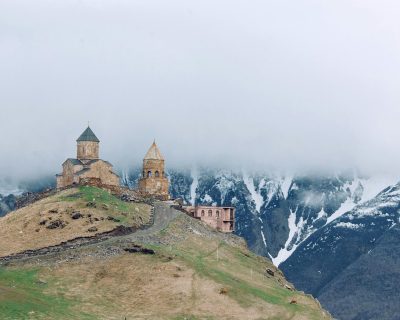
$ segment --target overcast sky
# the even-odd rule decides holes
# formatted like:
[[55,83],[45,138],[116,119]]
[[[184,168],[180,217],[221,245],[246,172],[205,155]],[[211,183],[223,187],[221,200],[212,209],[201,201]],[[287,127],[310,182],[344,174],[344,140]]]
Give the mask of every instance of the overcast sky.
[[309,0],[242,0],[180,0],[75,1],[69,0],[30,1],[0,0],[0,176],[21,176],[58,173],[65,158],[75,156],[75,140],[85,128],[88,120],[101,142],[101,156],[120,168],[138,165],[155,137],[169,166],[189,166],[193,163],[236,167],[293,169],[316,167],[326,168],[357,167],[366,170],[400,172],[400,2],[396,0],[337,0],[333,1]]

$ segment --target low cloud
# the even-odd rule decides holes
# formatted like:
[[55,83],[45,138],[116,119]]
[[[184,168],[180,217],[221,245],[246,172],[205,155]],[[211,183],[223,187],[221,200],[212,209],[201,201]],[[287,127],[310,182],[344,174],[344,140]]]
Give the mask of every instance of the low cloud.
[[120,168],[137,167],[155,137],[166,159],[168,167],[203,165],[266,170],[333,170],[357,167],[364,171],[398,174],[400,166],[399,130],[400,108],[400,36],[400,4],[396,1],[358,1],[354,0],[330,2],[288,1],[184,1],[46,1],[5,1],[0,2],[0,104],[1,112],[0,139],[0,176],[14,178],[57,173],[64,159],[75,156],[75,140],[85,128],[88,120],[101,141],[101,156]]

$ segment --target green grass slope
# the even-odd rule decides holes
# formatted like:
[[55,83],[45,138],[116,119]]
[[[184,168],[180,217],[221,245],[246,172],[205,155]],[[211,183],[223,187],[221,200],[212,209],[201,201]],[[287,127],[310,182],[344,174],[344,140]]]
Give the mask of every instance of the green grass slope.
[[[165,204],[158,204],[167,222],[163,228],[151,228],[125,236],[115,238],[93,245],[70,249],[57,254],[37,257],[24,261],[16,261],[0,266],[0,320],[29,319],[103,319],[108,320],[155,319],[230,319],[251,320],[274,319],[310,320],[331,319],[313,298],[294,290],[279,271],[269,261],[250,252],[241,238],[215,231],[202,223],[170,208]],[[92,189],[80,189],[68,194],[62,194],[60,201],[73,203],[75,207],[90,201],[111,206],[118,210],[130,212],[133,208],[126,208],[114,198],[100,190]],[[137,245],[154,250],[155,254],[131,253],[123,250]],[[274,275],[266,274],[266,269],[274,270]]]

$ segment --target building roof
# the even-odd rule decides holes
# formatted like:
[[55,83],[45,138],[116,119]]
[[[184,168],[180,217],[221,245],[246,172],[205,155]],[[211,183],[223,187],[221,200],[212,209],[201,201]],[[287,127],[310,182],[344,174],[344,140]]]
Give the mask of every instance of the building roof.
[[146,154],[144,158],[144,160],[164,160],[164,159],[158,147],[154,141],[153,143]]
[[69,158],[63,163],[70,162],[74,165],[83,165],[83,163],[78,159],[73,158]]
[[100,159],[92,159],[87,161],[86,160],[85,165],[90,165],[98,161],[103,161]]
[[96,162],[101,161],[111,166],[113,165],[109,162],[105,160],[101,159],[92,159],[90,160],[86,162],[85,161],[85,165],[90,165]]
[[79,175],[78,176],[90,170],[90,168],[83,168],[83,169],[75,173],[75,175]]
[[100,142],[99,140],[93,132],[89,126],[86,129],[80,136],[77,140],[77,142],[84,141]]

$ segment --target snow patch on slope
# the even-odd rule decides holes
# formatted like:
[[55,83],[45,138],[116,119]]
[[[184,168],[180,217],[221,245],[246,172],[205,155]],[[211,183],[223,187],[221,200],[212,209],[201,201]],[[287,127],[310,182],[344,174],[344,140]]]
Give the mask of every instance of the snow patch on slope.
[[266,239],[263,231],[261,231],[261,234],[263,242],[265,247],[267,247]]
[[350,222],[340,222],[335,225],[335,227],[340,228],[347,228],[355,230],[356,229],[363,227],[363,225],[354,224]]
[[298,245],[293,245],[290,250],[289,248],[288,250],[289,246],[295,237],[296,236],[298,236],[304,223],[302,219],[301,220],[296,226],[296,212],[291,211],[288,220],[289,231],[289,235],[284,247],[279,251],[277,257],[273,258],[272,259],[273,264],[278,267],[281,263],[288,259],[290,255],[294,252]]
[[[242,177],[243,175],[243,180],[247,188],[251,195],[253,201],[254,201],[256,208],[257,213],[260,213],[260,210],[264,202],[263,196],[255,189],[254,179],[249,177],[249,175],[245,172],[243,172]],[[261,180],[260,185],[265,181]],[[261,188],[257,189],[260,190],[260,189]]]
[[372,177],[368,179],[360,179],[361,183],[362,184],[364,188],[363,195],[361,201],[362,202],[364,202],[370,200],[387,187],[390,186],[394,185],[399,181],[398,177],[382,175],[378,175]]
[[[372,199],[388,186],[393,185],[397,180],[396,178],[387,176],[375,176],[368,179],[363,179],[355,178],[352,184],[345,185],[345,188],[349,188],[351,195],[341,206],[338,210],[328,217],[326,224],[328,224],[352,210],[356,207],[358,203],[363,203]],[[354,193],[360,184],[364,188],[361,196],[361,200],[357,203],[354,202]]]
[[289,192],[293,179],[293,177],[291,176],[286,176],[286,177],[282,179],[281,184],[281,189],[284,195],[284,198],[287,199],[288,197]]
[[356,205],[351,198],[348,198],[341,206],[341,207],[330,216],[327,219],[326,225],[327,224],[328,224],[336,219],[340,217],[347,212],[351,211]]
[[230,173],[221,173],[216,176],[217,182],[215,185],[217,187],[221,194],[221,204],[224,205],[226,196],[229,191],[234,189],[235,185],[235,177]]
[[193,181],[190,187],[190,197],[191,195],[190,201],[192,206],[195,206],[196,194],[197,188],[199,183],[198,178],[198,172],[196,168],[194,166],[191,171],[191,176],[193,180]]
[[323,218],[327,216],[327,214],[324,210],[323,207],[320,212],[318,214],[316,220]]
[[259,186],[259,190],[263,189],[264,187],[267,191],[266,203],[265,208],[267,208],[273,199],[274,195],[275,195],[281,190],[279,182],[278,182],[271,180],[267,182],[266,183],[264,179],[262,179]]

